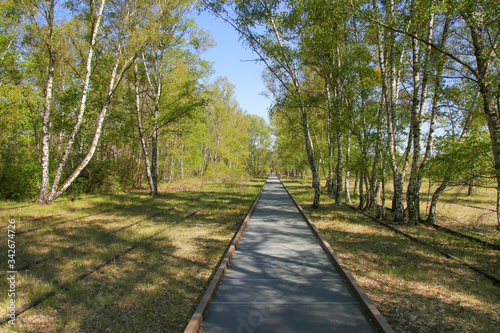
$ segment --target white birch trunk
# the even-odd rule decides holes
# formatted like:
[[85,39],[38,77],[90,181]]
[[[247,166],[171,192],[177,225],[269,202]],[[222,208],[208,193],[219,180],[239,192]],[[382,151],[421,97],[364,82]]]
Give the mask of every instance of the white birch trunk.
[[350,134],[351,136],[350,130],[348,133],[346,145],[346,160],[345,185],[346,200],[350,205],[351,203],[350,188],[350,153],[351,139]]
[[159,102],[161,94],[162,89],[162,85],[160,79],[157,85],[157,89],[155,98],[154,113],[154,119],[152,140],[151,165],[151,174],[153,183],[153,187],[151,193],[152,196],[156,195],[158,191],[158,144],[159,134],[158,130],[159,130],[158,126],[159,112]]
[[420,98],[421,80],[420,74],[421,66],[420,43],[414,37],[412,40],[413,62],[413,94],[411,110],[411,121],[410,125],[412,129],[413,139],[413,156],[410,180],[408,185],[407,194],[408,221],[410,225],[415,225],[419,222],[420,210],[417,189],[417,174],[420,157],[420,149],[421,127],[422,122],[419,107],[421,104]]
[[48,48],[48,54],[49,60],[44,103],[44,110],[42,118],[42,133],[40,161],[42,170],[41,181],[38,200],[38,204],[48,204],[48,193],[49,181],[50,143],[50,116],[52,100],[55,65],[55,53],[53,49],[53,31],[54,9],[54,1],[51,1],[49,5],[47,22],[49,31]]
[[81,100],[76,122],[66,144],[66,148],[57,168],[52,185],[50,196],[52,198],[56,195],[61,178],[63,170],[71,153],[76,135],[78,132],[82,123],[84,114],[86,109],[86,104],[90,88],[90,81],[92,74],[92,63],[94,56],[94,49],[97,38],[105,4],[105,0],[102,0],[101,4],[96,15],[96,20],[92,28],[90,43],[86,61],[86,73],[84,81]]
[[100,136],[101,136],[104,121],[111,102],[111,99],[118,85],[122,79],[125,72],[135,59],[135,57],[129,59],[121,69],[120,73],[118,73],[119,59],[117,59],[112,71],[106,100],[101,110],[92,142],[88,152],[86,156],[64,183],[58,190],[51,194],[49,200],[51,202],[58,198],[72,183],[79,175],[84,168],[85,168],[92,158],[97,148]]
[[335,200],[335,205],[339,207],[342,203],[342,196],[343,184],[342,180],[343,164],[343,142],[342,133],[339,131],[337,131],[337,147],[338,151],[336,173],[336,177]]

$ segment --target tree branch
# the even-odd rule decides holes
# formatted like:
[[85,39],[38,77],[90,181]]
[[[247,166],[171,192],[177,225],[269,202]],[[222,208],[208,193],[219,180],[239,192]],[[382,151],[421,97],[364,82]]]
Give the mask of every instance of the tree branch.
[[471,66],[454,55],[435,44],[408,31],[405,31],[386,24],[379,21],[375,19],[370,17],[366,14],[360,9],[356,7],[351,2],[350,4],[352,8],[360,13],[362,17],[366,20],[403,35],[414,38],[418,40],[431,47],[437,51],[445,55],[458,63],[470,71],[473,75],[477,77],[478,75],[477,71]]

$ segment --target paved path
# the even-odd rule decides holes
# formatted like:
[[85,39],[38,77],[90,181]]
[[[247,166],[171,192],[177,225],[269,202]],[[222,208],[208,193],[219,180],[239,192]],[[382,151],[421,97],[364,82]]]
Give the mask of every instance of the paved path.
[[271,175],[266,182],[262,195],[250,220],[222,282],[203,322],[202,332],[260,332],[376,332],[375,328],[358,301],[323,250],[276,175]]

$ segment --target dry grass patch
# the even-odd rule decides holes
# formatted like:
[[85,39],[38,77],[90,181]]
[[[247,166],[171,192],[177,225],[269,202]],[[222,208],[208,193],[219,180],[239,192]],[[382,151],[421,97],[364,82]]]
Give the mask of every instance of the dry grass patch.
[[[500,244],[500,233],[497,229],[498,223],[496,219],[496,189],[491,187],[476,187],[475,196],[468,196],[467,187],[459,186],[449,186],[441,196],[438,203],[437,210],[436,223],[457,231],[479,238],[491,243]],[[424,181],[420,193],[420,205],[422,217],[425,218],[429,200],[437,186],[432,185],[429,197],[428,194],[428,181]],[[393,195],[392,188],[392,183],[386,184],[386,205],[390,204]]]

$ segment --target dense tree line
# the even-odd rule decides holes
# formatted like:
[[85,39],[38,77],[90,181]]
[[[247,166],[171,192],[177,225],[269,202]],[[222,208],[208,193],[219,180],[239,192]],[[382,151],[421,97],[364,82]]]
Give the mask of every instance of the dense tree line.
[[79,1],[33,0],[9,1],[0,4],[0,127],[0,197],[4,199],[38,199],[39,204],[49,204],[67,191],[72,193],[114,191],[129,187],[140,187],[146,180],[152,195],[158,193],[158,184],[186,177],[210,175],[225,179],[231,174],[258,173],[269,166],[262,160],[270,149],[270,129],[261,118],[244,113],[234,99],[234,88],[224,77],[209,83],[212,67],[202,56],[204,50],[214,45],[211,37],[197,26],[189,14],[198,4],[193,0],[162,1],[136,0],[95,0]]
[[[384,216],[386,182],[393,185],[392,209],[397,222],[406,219],[413,224],[422,221],[419,192],[425,177],[436,186],[427,220],[432,223],[440,194],[450,185],[462,184],[473,194],[475,186],[492,184],[500,189],[499,49],[500,6],[496,0],[467,1],[445,0],[327,1],[316,0],[300,1],[240,0],[203,3],[215,14],[230,23],[267,67],[264,78],[275,103],[270,111],[276,137],[277,167],[288,174],[311,172],[315,194],[312,206],[319,207],[322,177],[338,205],[352,193],[359,196],[361,209],[377,208]],[[88,192],[140,186],[146,181],[153,196],[158,190],[158,183],[188,176],[258,173],[269,168],[271,134],[264,120],[245,114],[234,99],[234,87],[224,79],[208,82],[211,68],[201,55],[212,43],[210,36],[198,27],[187,15],[198,3],[188,0],[166,1],[133,0],[43,1],[3,1],[1,5],[0,68],[0,151],[0,197],[10,199],[37,198],[39,203],[48,204],[67,191]]]
[[[414,224],[422,221],[419,192],[425,176],[437,186],[426,221],[433,222],[439,196],[448,185],[459,184],[469,187],[470,195],[479,184],[491,184],[500,189],[500,121],[499,117],[500,3],[494,0],[397,0],[321,1],[232,0],[210,2],[208,6],[217,15],[230,23],[267,66],[265,78],[275,102],[270,115],[278,137],[276,142],[280,171],[291,173],[308,168],[315,191],[313,207],[319,207],[321,190],[320,177],[326,180],[328,192],[335,197],[337,204],[350,199],[350,182],[355,181],[353,190],[360,198],[360,209],[378,208],[379,214],[385,216],[385,183],[392,183],[394,220]],[[500,194],[499,190],[497,216],[500,222]]]

